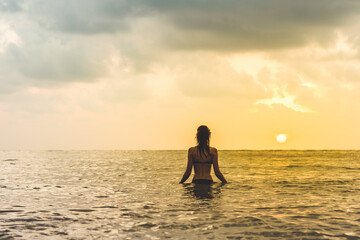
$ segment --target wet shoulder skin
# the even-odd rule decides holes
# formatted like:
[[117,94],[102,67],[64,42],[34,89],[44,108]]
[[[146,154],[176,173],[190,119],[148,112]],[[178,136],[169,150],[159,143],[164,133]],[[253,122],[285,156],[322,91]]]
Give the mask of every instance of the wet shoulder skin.
[[[218,153],[216,148],[210,147],[210,154],[201,154],[201,157],[197,147],[191,147],[188,151],[188,160],[187,167],[183,176],[183,177],[180,182],[181,183],[185,182],[189,177],[191,173],[192,169],[192,166],[194,166],[194,170],[195,174],[194,175],[193,180],[199,179],[203,179],[212,180],[212,178],[210,174],[211,170],[211,166],[213,163],[214,171],[215,175],[224,183],[226,183],[227,182],[221,172],[219,168],[218,159]],[[212,163],[207,163],[207,162],[211,162]]]

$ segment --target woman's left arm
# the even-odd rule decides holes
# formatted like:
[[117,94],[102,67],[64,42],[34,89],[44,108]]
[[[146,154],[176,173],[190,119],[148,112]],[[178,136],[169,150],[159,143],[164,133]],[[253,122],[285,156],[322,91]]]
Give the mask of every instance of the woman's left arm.
[[188,151],[188,158],[187,167],[185,172],[180,182],[178,183],[183,183],[188,179],[191,174],[192,170],[193,162],[190,151],[190,148]]

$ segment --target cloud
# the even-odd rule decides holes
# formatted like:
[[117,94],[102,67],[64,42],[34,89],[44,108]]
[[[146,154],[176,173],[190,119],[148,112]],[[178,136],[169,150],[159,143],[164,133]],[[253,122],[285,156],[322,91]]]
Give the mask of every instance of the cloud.
[[263,96],[264,92],[261,86],[256,83],[254,77],[245,71],[236,71],[229,63],[226,58],[220,57],[216,55],[207,53],[203,53],[196,56],[192,55],[193,54],[186,55],[176,61],[183,63],[177,68],[176,81],[178,88],[182,93],[185,96],[196,98],[221,98],[240,99],[250,101],[260,96]]
[[17,65],[20,70],[26,77],[42,81],[90,81],[104,75],[106,75],[107,71],[106,61],[108,56],[106,47],[100,49],[100,47],[96,45],[92,47],[87,43],[73,42],[64,43],[51,40],[50,41],[39,46],[34,46],[26,51],[14,51],[12,60],[17,63]]
[[[307,99],[313,100],[315,95],[324,92],[341,80],[344,88],[354,89],[352,81],[359,76],[356,57],[357,41],[346,31],[352,20],[357,17],[360,3],[348,0],[340,2],[333,0],[305,1],[299,2],[280,0],[259,1],[261,0],[243,1],[228,0],[220,2],[214,0],[170,1],[150,0],[128,1],[103,0],[53,1],[38,0],[23,2],[2,1],[7,7],[15,3],[19,11],[8,12],[3,16],[7,25],[6,31],[17,37],[16,41],[8,34],[0,37],[0,54],[1,92],[5,93],[32,86],[50,88],[77,82],[94,83],[113,78],[119,82],[119,94],[124,97],[113,97],[122,101],[133,98],[139,99],[147,99],[151,92],[168,97],[172,94],[160,94],[169,79],[168,89],[186,97],[197,98],[226,98],[251,99],[251,102],[285,96],[275,96],[270,89],[276,88],[284,89],[302,105],[308,105]],[[159,74],[154,66],[161,66],[170,73],[169,77],[165,74]],[[242,57],[233,62],[225,60],[237,54]],[[113,65],[112,59],[120,59],[121,64]],[[337,63],[328,61],[339,58],[343,61]],[[310,88],[303,84],[312,84],[317,88]],[[266,76],[266,69],[273,71]],[[161,78],[162,83],[156,82],[156,78]],[[348,65],[350,57],[354,63]],[[152,80],[135,80],[146,79],[145,75]],[[251,54],[256,57],[249,58]]]
[[28,8],[28,14],[32,17],[43,27],[50,30],[78,34],[88,34],[111,33],[128,30],[130,20],[133,20],[144,15],[146,13],[141,10],[141,5],[133,1],[115,0],[105,0],[101,1],[93,0],[77,0],[79,1],[63,0],[48,1],[46,0],[35,0],[37,1],[32,1]]
[[256,101],[255,104],[262,104],[266,105],[270,107],[275,104],[279,104],[291,109],[297,112],[307,113],[311,113],[314,112],[314,111],[306,107],[299,104],[297,104],[294,102],[296,97],[286,94],[286,95],[282,97],[276,96],[268,99],[264,99]]
[[[106,0],[102,1],[92,0],[58,0],[52,1],[39,0],[25,2],[20,16],[6,16],[13,21],[13,29],[25,43],[22,49],[14,48],[2,57],[4,61],[18,66],[21,74],[32,79],[47,79],[51,81],[81,81],[85,79],[95,79],[106,74],[106,68],[103,64],[114,49],[127,58],[136,71],[149,71],[151,65],[157,61],[158,56],[169,54],[173,51],[190,50],[208,50],[220,53],[224,51],[231,52],[277,50],[304,46],[310,42],[329,42],[335,36],[334,29],[347,25],[357,15],[360,3],[348,0],[340,2],[334,0],[304,1],[300,2],[277,0],[259,1],[261,0],[243,1],[227,0],[220,3],[214,0],[208,1],[193,0],[189,1],[173,1],[147,0],[131,1]],[[4,6],[20,6],[21,1],[2,1]]]
[[0,21],[0,53],[4,51],[8,46],[12,44],[15,45],[19,46],[21,43],[21,41],[19,37],[15,31],[9,26],[9,24],[4,21]]
[[0,0],[0,12],[18,12],[22,10],[21,3],[22,5],[23,0]]
[[73,34],[91,34],[125,32],[129,32],[137,21],[146,18],[163,23],[157,27],[162,28],[160,45],[178,49],[207,49],[229,51],[244,50],[282,49],[291,47],[302,46],[310,42],[326,43],[333,34],[333,30],[351,23],[358,14],[360,7],[360,3],[350,0],[339,1],[335,0],[301,1],[275,0],[248,0],[244,1],[228,0],[220,2],[216,0],[204,1],[200,0],[184,1],[140,0],[136,1],[124,0],[106,0],[102,1],[90,0],[80,0],[76,1],[66,0],[44,1],[32,1],[29,7],[29,14],[42,26],[50,30]]
[[196,1],[191,4],[178,4],[175,8],[172,0],[158,14],[163,14],[170,22],[174,24],[175,34],[169,34],[167,41],[173,46],[178,48],[197,49],[214,49],[231,51],[238,50],[249,50],[282,49],[291,47],[302,46],[313,41],[322,43],[327,42],[334,29],[349,23],[353,19],[352,17],[358,14],[359,4],[352,1],[339,2],[337,1],[288,1],[275,0],[271,1],[223,1],[219,3],[215,1]]
[[80,36],[75,37],[51,33],[30,21],[26,21],[26,17],[22,15],[11,18],[10,16],[6,21],[0,21],[0,61],[1,87],[0,93],[10,92],[22,87],[33,86],[43,86],[45,87],[58,86],[65,83],[78,82],[92,82],[108,76],[109,72],[111,57],[116,49],[112,43],[107,38],[101,37],[96,37],[84,38]]

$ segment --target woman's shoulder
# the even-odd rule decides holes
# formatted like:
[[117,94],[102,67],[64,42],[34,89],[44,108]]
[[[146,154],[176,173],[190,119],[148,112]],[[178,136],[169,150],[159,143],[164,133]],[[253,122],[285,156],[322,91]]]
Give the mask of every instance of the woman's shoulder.
[[210,147],[210,153],[215,154],[217,154],[217,149],[214,147]]
[[189,152],[193,152],[196,148],[196,146],[192,147],[191,146],[188,150]]
[[[210,153],[211,154],[217,154],[218,151],[217,150],[215,147],[209,147]],[[188,152],[193,152],[197,150],[197,146],[192,146],[194,147],[190,147],[188,150]]]

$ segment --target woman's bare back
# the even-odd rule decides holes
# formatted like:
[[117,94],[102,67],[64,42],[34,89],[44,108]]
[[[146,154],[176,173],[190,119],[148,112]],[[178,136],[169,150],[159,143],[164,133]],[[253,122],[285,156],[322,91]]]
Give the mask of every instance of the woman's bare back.
[[193,180],[199,179],[203,179],[212,180],[211,173],[210,175],[211,170],[211,166],[215,157],[216,155],[217,157],[217,150],[214,148],[210,147],[209,149],[209,153],[205,152],[200,154],[200,152],[198,148],[197,147],[193,147],[189,149],[189,153],[191,157],[192,161],[194,165],[194,170],[195,174],[194,175]]

